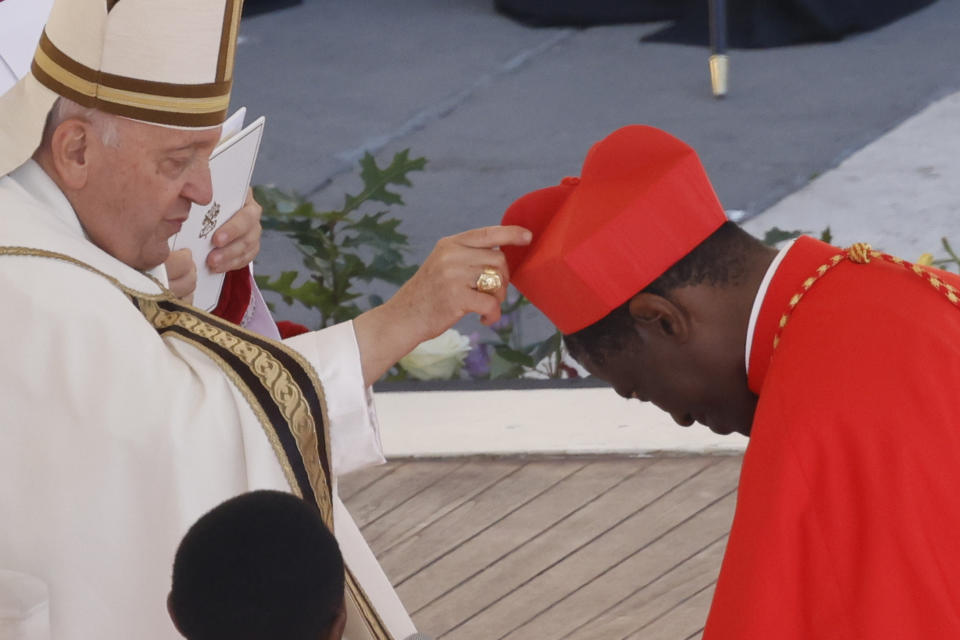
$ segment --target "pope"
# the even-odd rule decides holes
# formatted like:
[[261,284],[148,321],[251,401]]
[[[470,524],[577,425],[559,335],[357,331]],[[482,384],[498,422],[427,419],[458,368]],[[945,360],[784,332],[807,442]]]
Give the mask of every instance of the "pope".
[[[0,290],[5,312],[0,320],[0,389],[0,571],[24,576],[49,594],[50,635],[58,639],[169,638],[175,634],[164,607],[173,551],[189,525],[212,506],[254,489],[287,490],[314,504],[338,538],[346,561],[346,638],[402,638],[416,629],[336,493],[336,475],[384,460],[370,385],[417,344],[439,334],[469,312],[496,322],[509,274],[499,246],[529,241],[529,232],[518,227],[486,227],[440,240],[420,269],[389,301],[349,322],[282,341],[268,339],[186,304],[168,289],[168,239],[179,230],[192,205],[212,200],[209,160],[228,109],[242,2],[238,0],[56,0],[27,74],[0,98]],[[224,263],[249,261],[251,246],[234,253],[229,238],[219,254]]]
[[624,398],[653,402],[685,427],[698,421],[720,434],[738,432],[751,437],[742,464],[736,512],[704,635],[706,640],[960,637],[960,500],[955,499],[960,473],[960,277],[934,268],[917,266],[859,244],[844,250],[805,236],[779,251],[767,247],[728,221],[694,149],[652,126],[626,126],[592,146],[579,175],[521,197],[505,213],[502,223],[523,225],[535,233],[529,247],[504,247],[514,284],[557,325],[571,354]]

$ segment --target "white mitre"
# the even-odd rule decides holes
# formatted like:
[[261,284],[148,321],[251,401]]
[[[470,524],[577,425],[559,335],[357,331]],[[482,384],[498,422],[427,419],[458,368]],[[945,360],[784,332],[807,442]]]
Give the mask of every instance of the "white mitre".
[[29,72],[11,89],[0,97],[0,121],[6,124],[0,131],[0,177],[7,174],[31,157],[40,143],[46,118],[58,96],[63,96],[87,107],[154,124],[184,128],[205,128],[221,125],[226,117],[232,85],[234,60],[242,0],[56,0],[43,32]]

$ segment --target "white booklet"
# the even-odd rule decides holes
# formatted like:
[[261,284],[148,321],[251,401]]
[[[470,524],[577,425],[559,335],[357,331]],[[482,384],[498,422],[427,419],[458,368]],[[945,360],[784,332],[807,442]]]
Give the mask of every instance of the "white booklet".
[[206,265],[206,259],[213,248],[212,239],[216,230],[243,206],[250,183],[261,140],[265,119],[263,115],[240,131],[246,108],[241,108],[224,123],[221,141],[211,154],[210,164],[213,198],[209,204],[202,206],[194,204],[180,231],[170,239],[171,250],[190,248],[197,270],[197,285],[193,300],[195,306],[208,311],[216,307],[226,274],[211,272]]

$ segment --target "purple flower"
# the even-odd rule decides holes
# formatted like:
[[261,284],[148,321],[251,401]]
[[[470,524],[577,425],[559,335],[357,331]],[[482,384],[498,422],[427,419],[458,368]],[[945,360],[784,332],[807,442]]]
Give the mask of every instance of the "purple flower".
[[500,319],[489,326],[489,328],[496,332],[507,330],[512,330],[515,313],[510,313],[508,314],[503,314]]
[[471,349],[466,356],[463,367],[470,377],[475,379],[487,376],[490,372],[490,368],[491,348],[489,344],[480,342],[478,333],[476,331],[469,336],[471,345]]

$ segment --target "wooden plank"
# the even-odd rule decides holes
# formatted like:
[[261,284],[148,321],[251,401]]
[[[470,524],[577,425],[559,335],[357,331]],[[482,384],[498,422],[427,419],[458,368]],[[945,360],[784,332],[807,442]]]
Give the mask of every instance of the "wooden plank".
[[408,610],[415,613],[443,595],[457,585],[463,583],[594,499],[628,477],[639,471],[650,462],[636,459],[594,461],[558,483],[520,509],[509,515],[409,579],[402,586],[399,593]]
[[[437,630],[413,616],[420,628],[440,634],[452,631],[458,640],[502,638],[584,585],[671,530],[677,522],[684,520],[715,500],[718,492],[725,493],[735,486],[740,458],[692,459],[693,467],[688,466],[681,482],[672,482],[634,509],[629,514],[532,576],[526,563],[518,563],[512,554],[481,574],[500,574],[501,579],[487,585],[483,591],[469,588],[474,600],[490,589],[502,594],[496,600],[452,627]],[[551,547],[576,533],[568,529],[571,518],[547,533],[559,532],[560,540],[555,540],[540,553],[548,552]],[[663,465],[691,465],[691,460],[657,460],[647,471],[652,471]],[[636,477],[654,484],[654,474],[646,473]],[[504,594],[501,581],[517,585]],[[519,575],[525,576],[519,585],[515,581]],[[457,588],[452,595],[468,589]],[[540,540],[555,536],[541,535]],[[468,610],[462,602],[460,610]],[[474,602],[468,607],[476,610]]]
[[704,625],[704,618],[703,613],[709,610],[716,584],[711,582],[678,603],[661,617],[641,630],[625,636],[623,640],[675,640],[679,639],[692,640],[701,637]]
[[361,531],[375,554],[382,554],[430,525],[499,481],[510,473],[519,469],[524,463],[517,460],[471,460],[437,482],[425,488],[398,507],[387,512],[364,527]]
[[[683,638],[701,633],[707,618],[727,538],[724,536],[679,567],[676,573],[663,583],[654,585],[650,593],[641,595],[624,605],[620,612],[632,614],[634,625],[618,625],[623,631],[614,634],[601,623],[597,625],[599,633],[594,638],[658,637],[671,638]],[[632,604],[637,605],[631,612],[630,608]]]
[[435,521],[428,527],[388,550],[379,557],[382,567],[393,583],[401,588],[405,581],[436,560],[525,504],[555,484],[584,466],[586,461],[570,460],[528,462],[487,489]]
[[[533,637],[567,638],[575,640],[622,638],[649,625],[680,601],[716,580],[735,505],[735,493],[730,493],[627,559],[507,636],[511,640]],[[708,612],[704,610],[697,619],[702,626]]]
[[443,480],[446,476],[465,464],[464,460],[406,462],[393,472],[380,478],[351,497],[351,504],[355,505],[350,511],[357,525],[362,528],[373,521],[396,508],[425,488]]
[[397,461],[365,468],[342,475],[337,478],[337,485],[338,493],[342,501],[346,503],[356,494],[361,490],[371,485],[384,476],[394,472],[402,466],[403,462]]
[[[425,607],[413,613],[414,621],[428,633],[440,635],[456,628],[455,638],[474,636],[461,634],[460,626],[495,605],[507,596],[594,540],[664,494],[713,463],[711,459],[681,458],[638,462],[643,472],[625,476],[624,481],[610,488],[539,535],[516,548],[462,583],[448,585],[448,591]],[[518,609],[531,606],[531,601],[521,600],[516,602]],[[480,629],[475,635],[484,635]]]

